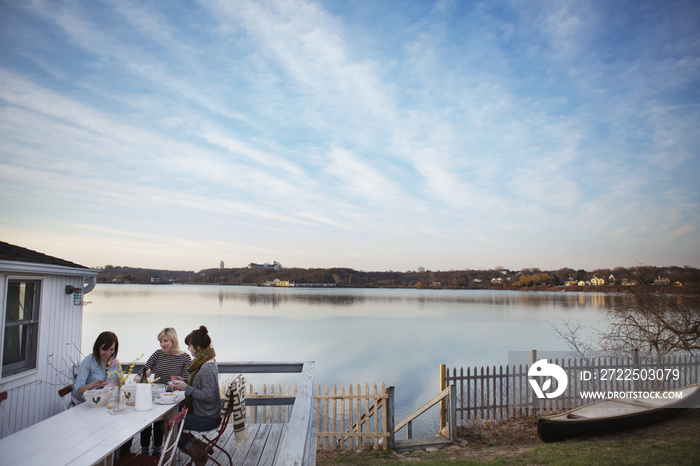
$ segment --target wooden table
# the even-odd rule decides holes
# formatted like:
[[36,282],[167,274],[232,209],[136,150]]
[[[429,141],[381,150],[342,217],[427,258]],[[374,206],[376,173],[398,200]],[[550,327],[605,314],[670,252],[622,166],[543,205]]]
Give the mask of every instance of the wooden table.
[[146,411],[137,411],[132,407],[127,406],[123,414],[113,414],[107,408],[92,408],[83,403],[0,440],[0,463],[10,465],[90,465],[100,462],[111,464],[113,452],[153,422],[160,419],[169,419],[177,415],[179,403],[169,404],[153,404],[153,409]]

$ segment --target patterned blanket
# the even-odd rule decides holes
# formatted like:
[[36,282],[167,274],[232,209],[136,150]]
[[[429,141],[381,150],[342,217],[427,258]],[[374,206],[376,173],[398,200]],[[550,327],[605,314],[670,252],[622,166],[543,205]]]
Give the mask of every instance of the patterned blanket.
[[234,432],[237,448],[246,443],[245,414],[245,378],[239,373],[231,382],[227,387],[221,412],[223,418],[232,402],[232,415]]

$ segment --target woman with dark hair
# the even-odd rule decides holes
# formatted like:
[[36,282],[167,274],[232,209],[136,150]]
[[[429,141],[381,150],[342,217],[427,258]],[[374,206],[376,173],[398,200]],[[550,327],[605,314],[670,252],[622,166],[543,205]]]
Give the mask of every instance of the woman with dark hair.
[[[181,377],[175,376],[171,377],[173,389],[185,391],[185,404],[189,411],[185,418],[184,430],[209,431],[217,428],[221,421],[220,413],[222,402],[221,404],[218,376],[218,370],[215,359],[215,353],[206,327],[202,326],[200,328],[191,332],[185,339],[188,349],[194,358],[188,368],[189,374],[187,382]],[[192,457],[197,466],[205,464],[206,458],[199,458],[200,450],[192,444],[186,436],[180,436],[179,447]],[[204,446],[203,442],[199,445],[200,449]]]
[[[119,343],[116,334],[110,331],[105,331],[100,334],[95,341],[92,354],[86,357],[79,366],[72,394],[72,401],[75,406],[86,401],[83,393],[87,390],[104,387],[108,385],[115,385],[118,378],[116,374],[119,367],[117,356]],[[109,366],[109,375],[107,372]]]

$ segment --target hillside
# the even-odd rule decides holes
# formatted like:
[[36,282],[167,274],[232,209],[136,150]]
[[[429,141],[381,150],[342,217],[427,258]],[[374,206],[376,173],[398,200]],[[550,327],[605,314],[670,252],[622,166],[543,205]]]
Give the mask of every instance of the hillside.
[[[149,269],[109,265],[104,267],[98,279],[99,283],[171,283],[249,285],[261,285],[277,280],[286,281],[297,285],[310,284],[324,284],[342,287],[386,287],[468,289],[536,289],[541,290],[566,288],[571,290],[592,289],[610,291],[632,284],[654,284],[680,287],[700,284],[700,269],[674,266],[665,267],[643,266],[629,268],[599,269],[589,271],[565,268],[554,271],[545,271],[535,268],[513,271],[505,269],[436,271],[422,270],[401,272],[393,271],[360,271],[348,268],[289,268],[255,267],[206,269],[198,272]],[[596,279],[604,282],[596,285]]]

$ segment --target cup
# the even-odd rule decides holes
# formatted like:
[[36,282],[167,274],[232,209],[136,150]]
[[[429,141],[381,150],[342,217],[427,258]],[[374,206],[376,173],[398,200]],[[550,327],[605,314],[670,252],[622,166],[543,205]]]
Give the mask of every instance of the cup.
[[152,387],[153,387],[152,392],[152,397],[153,401],[159,401],[161,397],[166,391],[166,387],[162,384],[153,384]]

